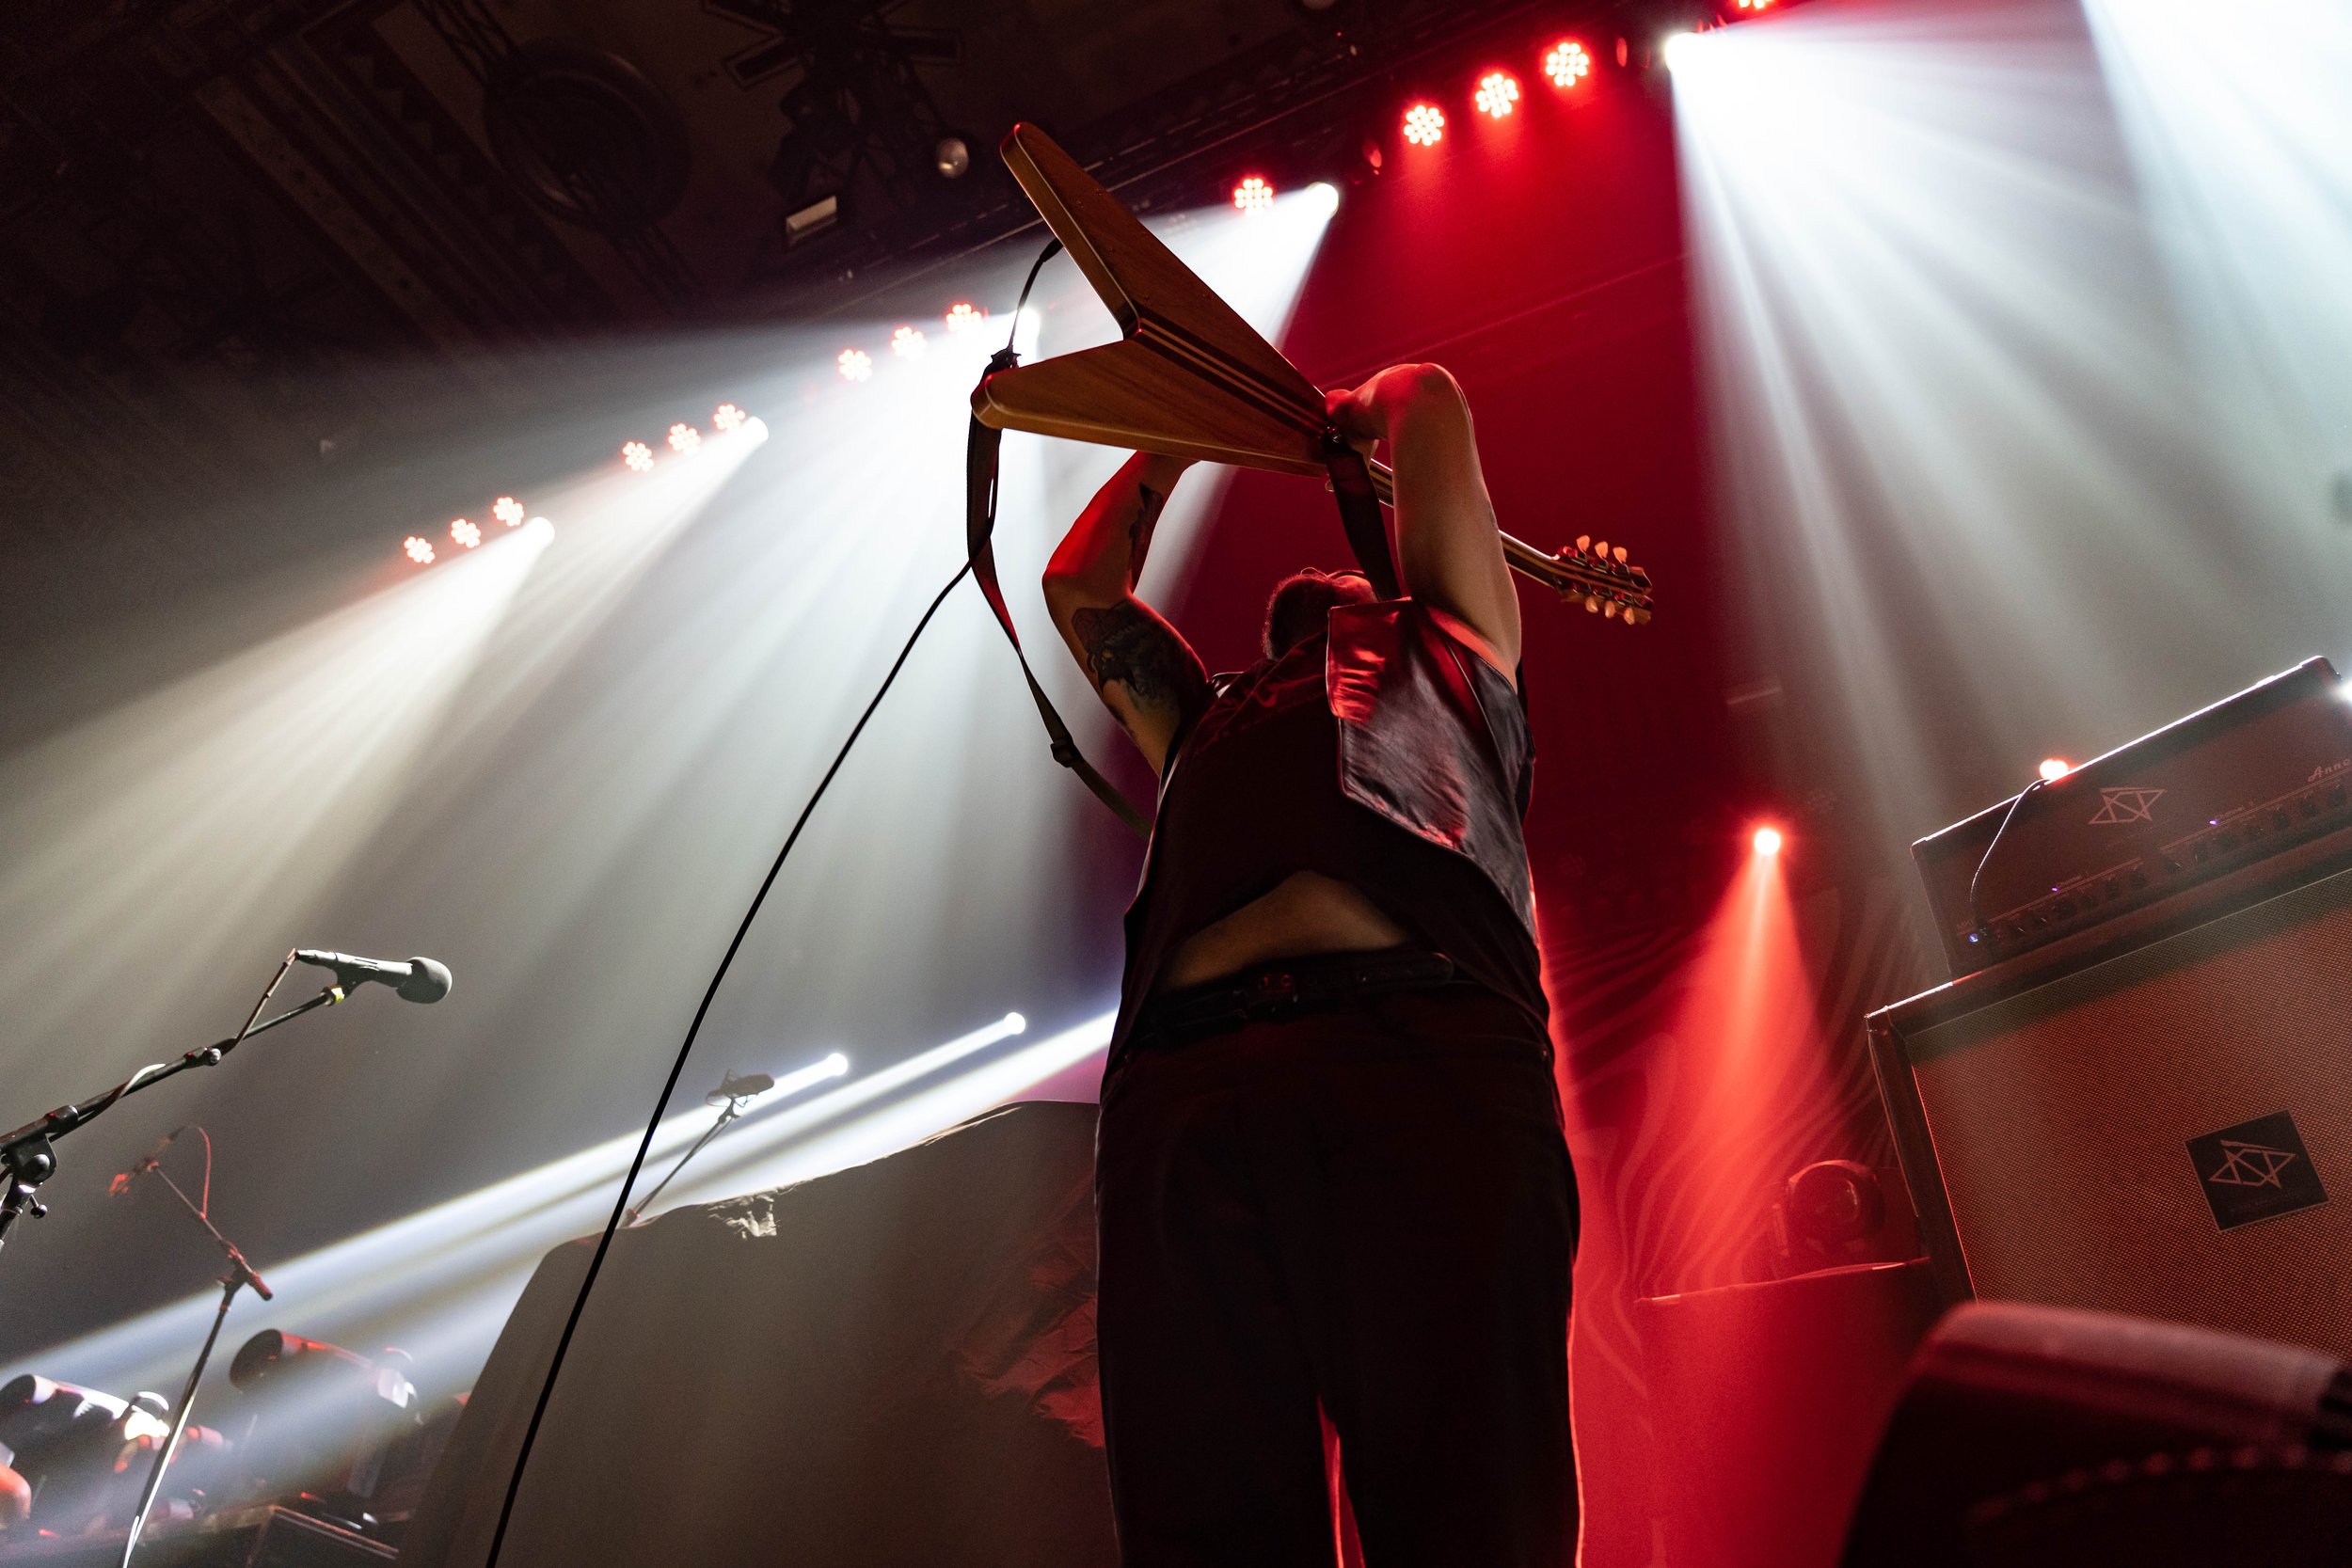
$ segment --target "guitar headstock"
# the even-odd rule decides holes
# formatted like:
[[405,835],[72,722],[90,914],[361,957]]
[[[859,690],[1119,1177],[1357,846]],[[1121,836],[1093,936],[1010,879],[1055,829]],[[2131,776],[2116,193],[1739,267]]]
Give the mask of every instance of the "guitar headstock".
[[1629,563],[1627,549],[1581,535],[1574,545],[1549,556],[1505,533],[1503,537],[1506,558],[1513,567],[1553,587],[1565,602],[1581,602],[1587,611],[1636,626],[1648,623],[1653,612],[1652,581],[1645,571]]
[[1581,600],[1587,612],[1623,618],[1629,626],[1645,625],[1651,619],[1654,606],[1650,578],[1645,570],[1629,563],[1627,549],[1581,534],[1572,548],[1564,548],[1552,558],[1564,580],[1555,585],[1565,600]]

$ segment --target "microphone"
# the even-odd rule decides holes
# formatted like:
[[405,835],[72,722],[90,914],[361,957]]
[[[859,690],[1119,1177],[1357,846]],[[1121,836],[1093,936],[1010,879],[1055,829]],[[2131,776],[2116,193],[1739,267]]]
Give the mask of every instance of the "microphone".
[[107,1196],[119,1196],[126,1192],[137,1178],[159,1168],[160,1157],[176,1139],[189,1129],[188,1125],[183,1125],[165,1135],[145,1156],[134,1163],[128,1170],[117,1174],[110,1180]]
[[436,1003],[449,993],[453,980],[448,967],[429,958],[416,957],[405,962],[372,959],[330,951],[303,949],[294,955],[299,961],[335,971],[337,986],[347,991],[369,980],[390,985],[403,999],[419,1003]]
[[766,1092],[774,1086],[775,1081],[771,1075],[758,1073],[737,1075],[730,1070],[724,1074],[722,1085],[707,1100],[712,1101],[722,1099],[748,1099]]

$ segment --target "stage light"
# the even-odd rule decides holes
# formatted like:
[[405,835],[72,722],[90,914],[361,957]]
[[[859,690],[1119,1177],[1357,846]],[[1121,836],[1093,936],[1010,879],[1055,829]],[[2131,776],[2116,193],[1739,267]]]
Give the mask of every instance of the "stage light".
[[927,339],[921,331],[911,325],[901,325],[894,332],[891,345],[894,353],[903,358],[921,358],[927,348]]
[[462,517],[453,521],[449,530],[452,540],[466,548],[472,549],[480,545],[482,537],[480,527],[469,520]]
[[531,517],[524,526],[522,537],[543,546],[552,542],[555,531],[551,522],[545,516]]
[[650,447],[640,441],[631,440],[624,444],[621,452],[626,466],[634,472],[643,473],[649,471],[654,465],[654,456]]
[[433,545],[423,537],[411,535],[404,543],[404,551],[411,561],[420,565],[432,563],[437,557]]
[[519,525],[525,517],[526,510],[519,501],[510,496],[501,496],[493,503],[492,514],[500,522],[510,529]]
[[856,348],[843,349],[836,360],[840,375],[852,382],[864,382],[869,380],[873,373],[872,360],[869,355]]
[[2039,775],[2043,781],[2054,782],[2067,775],[2073,769],[2066,759],[2052,757],[2043,759],[2039,765]]
[[944,318],[945,325],[951,334],[961,334],[984,325],[987,319],[987,311],[967,302],[958,302],[950,306]]
[[1340,193],[1337,187],[1330,182],[1318,181],[1310,184],[1303,193],[1315,207],[1327,217],[1335,214],[1340,204]]
[[1590,73],[1591,62],[1589,54],[1580,42],[1571,40],[1561,41],[1544,56],[1543,67],[1545,74],[1560,88],[1569,87]]
[[1406,141],[1413,146],[1432,147],[1442,139],[1446,120],[1442,111],[1435,105],[1423,103],[1411,105],[1404,115],[1403,135]]
[[1784,846],[1784,836],[1778,828],[1767,825],[1756,828],[1751,840],[1753,852],[1757,856],[1766,857],[1776,856]]
[[1263,177],[1252,175],[1245,178],[1232,189],[1232,204],[1242,212],[1249,214],[1263,212],[1273,206],[1274,189]]
[[1697,35],[1691,32],[1679,32],[1666,37],[1661,45],[1660,55],[1670,71],[1680,71],[1691,65]]
[[745,423],[747,417],[740,408],[729,402],[720,404],[714,413],[714,428],[723,434],[735,432]]
[[673,450],[682,455],[691,453],[698,450],[702,440],[700,432],[694,427],[678,421],[670,427],[667,437],[668,443]]
[[1506,72],[1493,71],[1481,78],[1475,96],[1475,103],[1480,112],[1498,119],[1504,118],[1513,113],[1521,93],[1517,80]]

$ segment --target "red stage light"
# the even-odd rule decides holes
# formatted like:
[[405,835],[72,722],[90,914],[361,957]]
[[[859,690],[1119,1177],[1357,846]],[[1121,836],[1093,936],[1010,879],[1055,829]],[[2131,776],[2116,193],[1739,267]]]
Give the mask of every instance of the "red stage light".
[[470,549],[478,546],[483,536],[479,526],[468,519],[462,517],[453,521],[449,531],[453,540],[463,547]]
[[1423,103],[1414,104],[1406,113],[1403,123],[1403,136],[1407,143],[1423,147],[1434,146],[1442,138],[1446,121],[1442,111],[1435,105]]
[[512,496],[501,496],[495,501],[491,510],[494,516],[506,528],[517,527],[524,519],[525,508]]
[[1543,63],[1544,73],[1559,87],[1568,88],[1591,72],[1591,57],[1581,43],[1571,39],[1560,42],[1545,55]]
[[654,464],[654,456],[650,448],[643,442],[633,440],[624,443],[621,452],[626,466],[634,472],[643,473],[650,470]]
[[690,425],[680,422],[670,427],[668,434],[668,443],[673,450],[682,454],[689,454],[699,449],[702,438],[699,430]]
[[1506,72],[1493,71],[1481,78],[1475,97],[1476,107],[1483,113],[1499,119],[1512,114],[1521,94],[1518,82]]
[[1748,12],[1759,12],[1770,8],[1774,0],[1736,0],[1736,9]]
[[958,302],[950,306],[944,318],[946,326],[951,334],[959,334],[975,328],[985,324],[987,317],[986,311],[966,302]]
[[2049,783],[2062,778],[2072,771],[2072,765],[2063,758],[2053,757],[2043,759],[2039,765],[2038,770],[2041,778]]
[[1253,175],[1244,178],[1232,190],[1232,200],[1235,207],[1246,214],[1259,213],[1270,209],[1275,196],[1274,188],[1263,177]]
[[836,361],[840,374],[851,382],[863,382],[870,379],[873,373],[872,358],[866,352],[855,348],[849,348],[842,351]]
[[911,325],[901,325],[893,333],[892,345],[894,353],[902,357],[911,358],[921,357],[927,347],[927,340],[921,331]]
[[429,541],[420,536],[411,535],[405,540],[403,548],[407,557],[416,563],[421,565],[432,563],[436,557],[434,546]]
[[744,425],[748,417],[739,407],[730,403],[723,403],[714,411],[714,428],[723,434],[731,433]]
[[1754,853],[1762,857],[1777,856],[1784,845],[1784,836],[1776,827],[1766,825],[1756,828],[1751,841]]

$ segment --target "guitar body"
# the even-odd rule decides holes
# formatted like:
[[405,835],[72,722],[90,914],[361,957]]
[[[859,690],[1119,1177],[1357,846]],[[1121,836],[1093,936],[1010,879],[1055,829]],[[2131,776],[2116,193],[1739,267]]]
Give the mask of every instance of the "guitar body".
[[1037,128],[1021,123],[1009,133],[1000,149],[1010,171],[1117,320],[1125,340],[1122,343],[987,376],[975,395],[974,411],[986,424],[1211,460],[1320,475],[1323,394],[1067,153]]
[[974,413],[988,425],[1175,456],[1318,476],[1326,472],[1318,437],[1232,397],[1172,360],[1150,341],[1132,339],[995,372],[983,381],[974,399]]
[[[1325,395],[1050,138],[1034,126],[1017,124],[1000,145],[1008,167],[1121,327],[1122,341],[989,373],[972,394],[973,414],[985,425],[1176,456],[1318,477],[1327,475]],[[1502,541],[1510,565],[1599,610],[1637,624],[1649,616],[1648,578],[1603,543],[1548,555],[1505,534]],[[1390,470],[1374,462],[1373,480],[1384,501],[1392,493]]]

